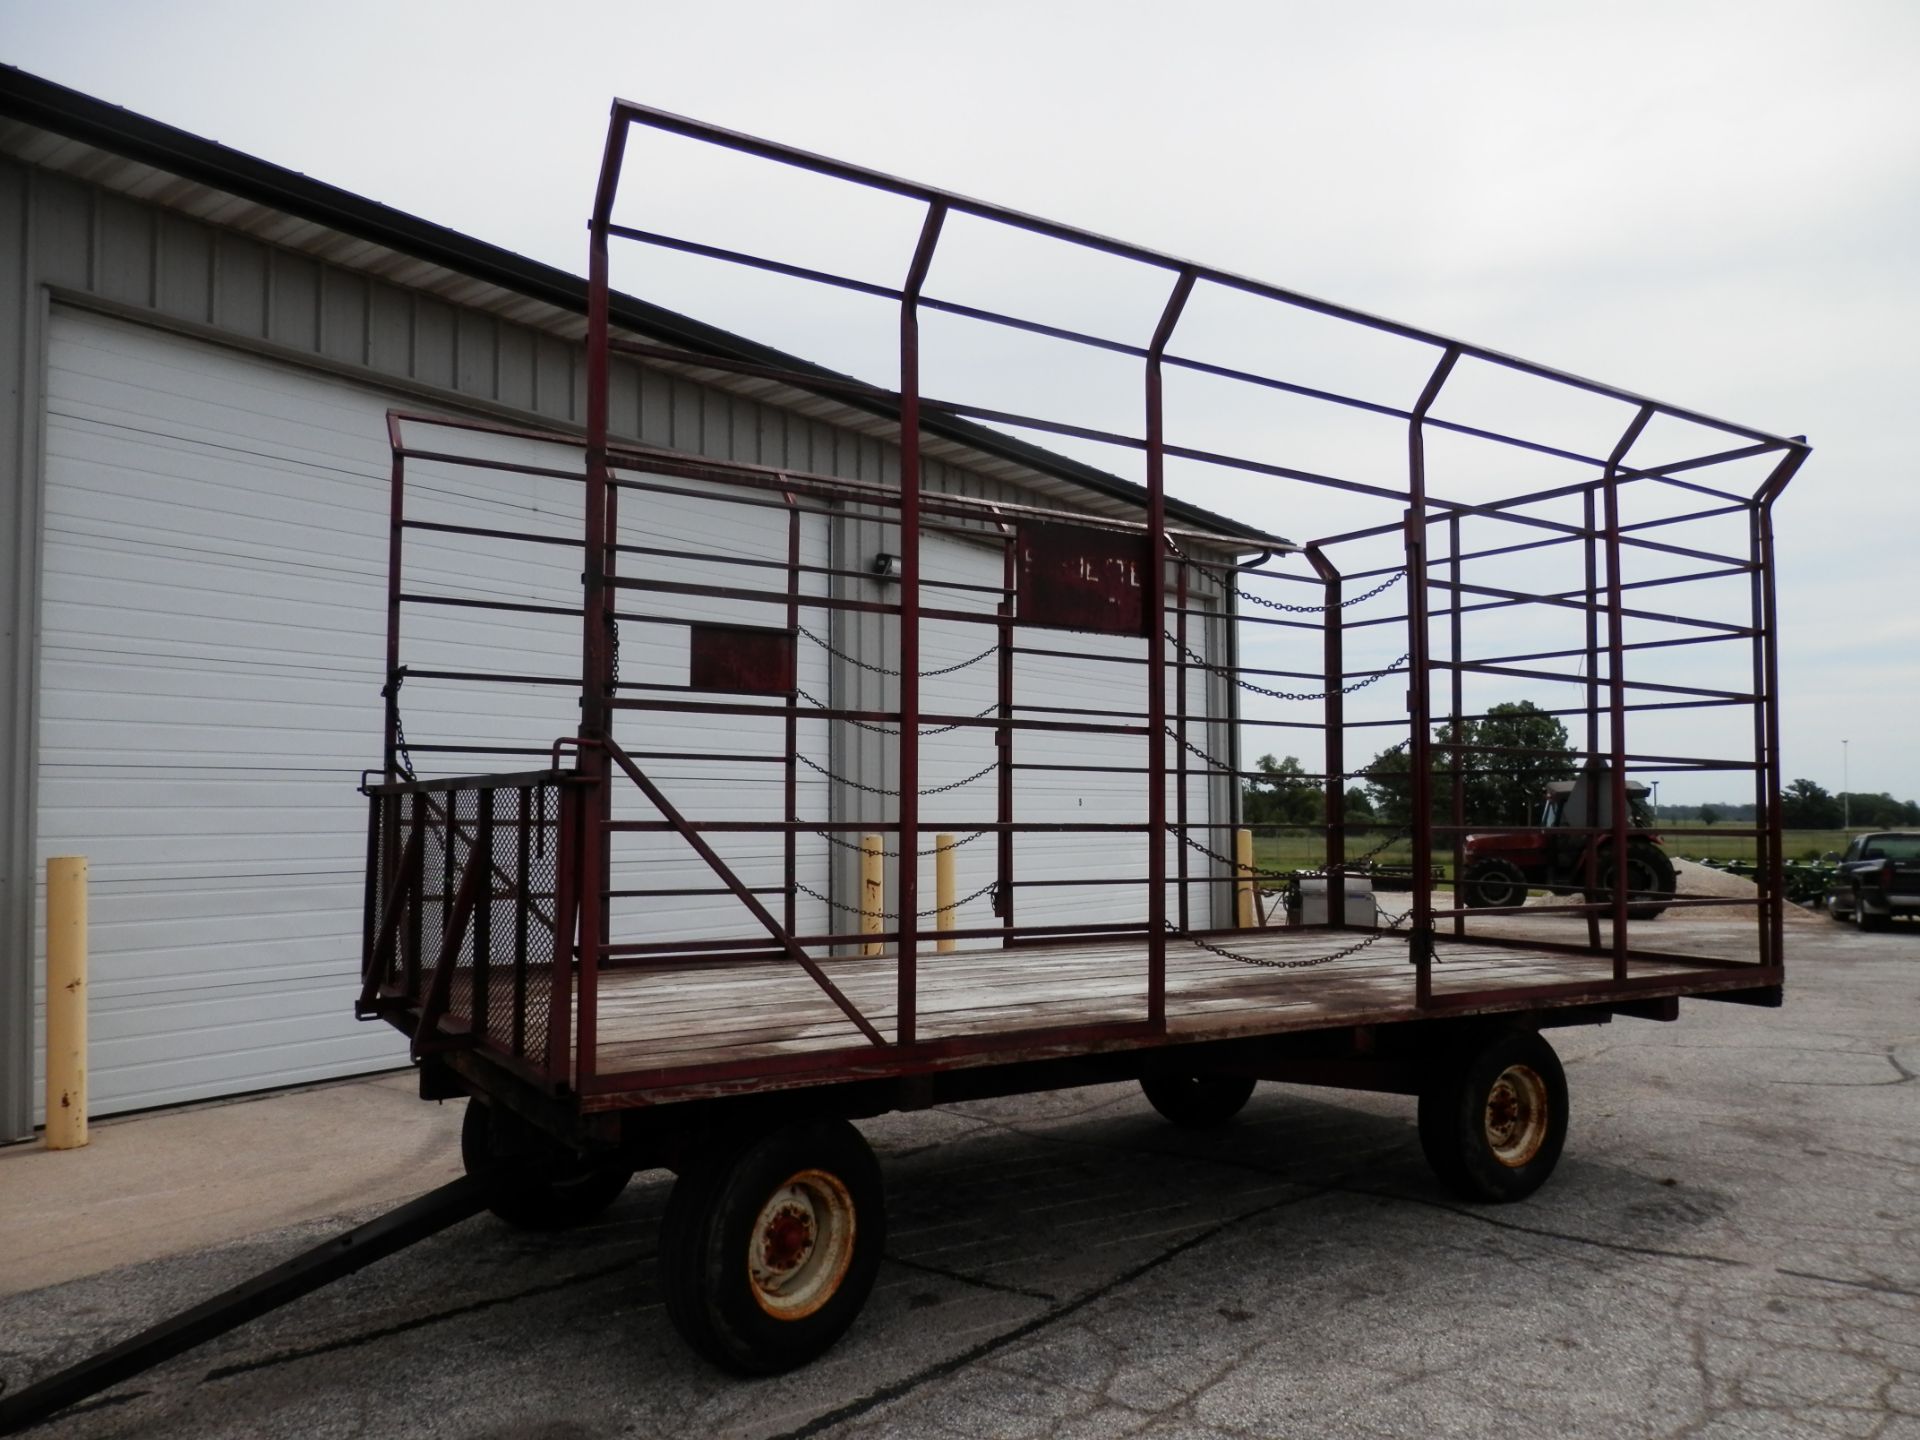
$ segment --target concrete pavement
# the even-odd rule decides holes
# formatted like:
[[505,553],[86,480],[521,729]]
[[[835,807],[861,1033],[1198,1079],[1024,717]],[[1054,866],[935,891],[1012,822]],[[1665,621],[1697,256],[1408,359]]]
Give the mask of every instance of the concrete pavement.
[[[482,1216],[134,1381],[40,1433],[61,1437],[457,1436],[467,1440],[590,1440],[618,1436],[1312,1437],[1650,1437],[1849,1436],[1920,1440],[1920,926],[1878,936],[1804,926],[1793,935],[1794,980],[1784,1012],[1688,1001],[1677,1025],[1634,1022],[1554,1034],[1572,1079],[1573,1132],[1558,1176],[1528,1203],[1494,1210],[1458,1205],[1440,1191],[1419,1159],[1410,1103],[1397,1098],[1264,1086],[1237,1125],[1203,1136],[1170,1130],[1128,1086],[1034,1096],[886,1118],[863,1126],[883,1158],[893,1227],[879,1290],[852,1334],[818,1364],[791,1375],[748,1383],[715,1372],[686,1353],[664,1317],[654,1273],[655,1226],[669,1187],[660,1174],[640,1178],[602,1223],[559,1237],[519,1235]],[[0,1298],[0,1375],[16,1384],[282,1258],[380,1205]],[[372,1087],[376,1100],[437,1117],[449,1161],[456,1114]]]

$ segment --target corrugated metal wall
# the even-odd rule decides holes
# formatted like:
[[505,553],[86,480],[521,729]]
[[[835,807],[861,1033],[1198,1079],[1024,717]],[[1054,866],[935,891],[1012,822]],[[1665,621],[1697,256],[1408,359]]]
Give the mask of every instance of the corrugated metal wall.
[[[34,657],[46,315],[49,293],[292,359],[328,366],[370,382],[421,390],[424,398],[497,407],[574,426],[584,419],[584,369],[577,345],[563,338],[43,170],[0,159],[0,485],[0,549],[10,572],[0,591],[8,690],[0,718],[0,1102],[0,1139],[28,1130],[32,1009],[24,1003],[31,967]],[[616,360],[612,418],[615,431],[649,445],[879,482],[894,480],[898,456],[891,445],[765,404]],[[874,658],[892,654],[893,636],[879,615],[844,615],[831,636],[837,648]],[[1030,498],[1013,486],[932,460],[926,478],[932,487],[1014,502]],[[881,737],[843,725],[834,767],[841,774],[875,773],[886,762]],[[856,564],[898,543],[880,522],[849,519],[836,529],[837,554]],[[881,708],[892,699],[880,675],[843,664],[837,679],[848,706]],[[861,821],[885,818],[876,797],[842,791],[836,814]]]

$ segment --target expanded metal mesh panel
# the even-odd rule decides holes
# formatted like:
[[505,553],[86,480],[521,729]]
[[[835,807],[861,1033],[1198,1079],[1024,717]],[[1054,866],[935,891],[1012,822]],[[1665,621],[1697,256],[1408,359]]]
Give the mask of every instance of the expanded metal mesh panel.
[[556,960],[560,792],[550,782],[476,782],[469,785],[375,796],[369,854],[367,943],[378,995],[429,1008],[437,989],[444,997],[442,1031],[470,1034],[484,1045],[544,1067],[549,1057],[549,1031]]

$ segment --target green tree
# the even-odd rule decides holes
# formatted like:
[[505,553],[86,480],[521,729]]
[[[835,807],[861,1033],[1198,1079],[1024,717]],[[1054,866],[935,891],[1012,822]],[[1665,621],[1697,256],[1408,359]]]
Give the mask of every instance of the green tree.
[[[1457,755],[1461,774],[1465,821],[1470,824],[1524,824],[1536,813],[1548,783],[1575,775],[1574,753],[1561,720],[1525,700],[1492,706],[1482,720],[1461,722],[1457,738],[1451,721],[1435,728],[1431,767],[1434,821],[1444,823],[1452,814],[1452,769]],[[1404,748],[1378,754],[1366,772],[1377,813],[1393,823],[1403,823],[1411,816],[1412,763]]]
[[1360,786],[1352,786],[1345,792],[1344,803],[1344,818],[1350,821],[1361,821],[1370,822],[1376,818],[1374,807],[1365,788]]
[[1298,759],[1292,755],[1279,760],[1270,754],[1260,757],[1256,764],[1261,774],[1246,785],[1243,796],[1243,817],[1248,825],[1269,825],[1292,826],[1318,824],[1324,820],[1324,790],[1310,780]]
[[1702,805],[1699,810],[1699,818],[1702,826],[1711,826],[1717,823],[1721,817],[1720,811],[1710,805]]
[[1788,829],[1834,829],[1842,824],[1843,814],[1840,802],[1822,787],[1809,779],[1799,778],[1791,782],[1780,796],[1782,823]]

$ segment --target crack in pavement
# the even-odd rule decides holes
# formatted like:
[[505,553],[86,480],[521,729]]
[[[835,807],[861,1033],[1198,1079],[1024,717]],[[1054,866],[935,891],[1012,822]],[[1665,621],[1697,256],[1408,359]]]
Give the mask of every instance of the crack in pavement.
[[1053,1293],[1029,1289],[987,1279],[970,1274],[893,1254],[888,1254],[885,1259],[902,1267],[988,1290],[1035,1300],[1051,1305],[1060,1304],[1060,1297]]
[[556,1280],[438,1311],[312,1345],[273,1353],[250,1360],[219,1366],[206,1372],[196,1384],[204,1384],[370,1343],[396,1335],[498,1307],[522,1299],[549,1294],[601,1279],[651,1258],[643,1255],[627,1258]]
[[1225,1218],[1199,1233],[1173,1245],[1115,1277],[1008,1330],[980,1342],[957,1355],[931,1365],[819,1415],[797,1427],[770,1437],[766,1440],[802,1440],[889,1403],[1049,1327],[1125,1287],[1236,1226],[1286,1207],[1321,1197],[1327,1190],[1318,1188]]

